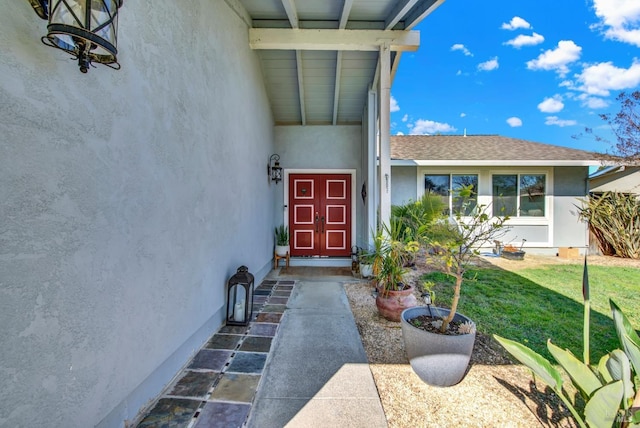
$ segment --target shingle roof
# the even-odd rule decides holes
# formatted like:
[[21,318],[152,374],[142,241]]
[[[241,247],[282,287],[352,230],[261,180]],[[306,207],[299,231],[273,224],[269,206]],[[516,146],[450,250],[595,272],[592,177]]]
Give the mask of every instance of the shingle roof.
[[495,135],[405,135],[403,136],[391,136],[391,160],[397,160],[418,161],[422,164],[443,164],[445,160],[449,165],[464,164],[468,165],[476,163],[480,164],[514,162],[513,163],[538,165],[551,164],[558,165],[563,163],[568,165],[575,164],[598,164],[603,155],[591,152]]

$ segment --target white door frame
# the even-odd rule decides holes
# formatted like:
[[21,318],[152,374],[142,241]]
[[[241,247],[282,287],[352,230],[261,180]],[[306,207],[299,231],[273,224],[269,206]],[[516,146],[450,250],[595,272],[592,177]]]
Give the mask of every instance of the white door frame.
[[[356,233],[356,169],[284,169],[284,199],[283,222],[288,228],[289,210],[289,174],[347,174],[351,175],[351,239],[350,248],[355,245]],[[327,266],[351,266],[351,258],[307,257],[291,257],[290,264],[294,266],[318,265]]]

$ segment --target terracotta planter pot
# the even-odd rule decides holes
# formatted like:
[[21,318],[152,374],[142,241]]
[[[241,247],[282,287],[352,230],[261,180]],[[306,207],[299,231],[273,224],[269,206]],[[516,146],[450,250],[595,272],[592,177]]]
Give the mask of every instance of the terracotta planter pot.
[[378,295],[376,298],[376,305],[380,314],[386,319],[392,321],[399,322],[401,314],[405,309],[419,305],[413,293],[414,289],[414,286],[410,286],[405,289],[400,291],[388,291],[378,290]]
[[[442,316],[448,315],[450,310],[442,308],[432,308],[431,314],[426,306],[418,306],[405,310],[401,315],[401,325],[405,347],[413,371],[427,384],[442,387],[455,385],[461,381],[465,376],[473,349],[475,338],[475,333],[458,335],[445,335],[429,332],[412,325],[407,321],[418,316],[438,313]],[[464,322],[471,319],[457,312],[453,320]]]

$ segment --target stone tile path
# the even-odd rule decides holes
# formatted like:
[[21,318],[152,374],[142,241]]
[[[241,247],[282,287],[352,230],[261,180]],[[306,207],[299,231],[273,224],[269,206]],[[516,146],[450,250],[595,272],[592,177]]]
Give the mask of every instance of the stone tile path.
[[137,428],[170,428],[241,427],[245,422],[252,406],[254,397],[262,376],[271,347],[272,341],[278,332],[279,324],[295,284],[292,280],[266,280],[254,290],[253,321],[247,326],[224,326],[203,346],[173,383],[162,393],[155,405],[138,424]]

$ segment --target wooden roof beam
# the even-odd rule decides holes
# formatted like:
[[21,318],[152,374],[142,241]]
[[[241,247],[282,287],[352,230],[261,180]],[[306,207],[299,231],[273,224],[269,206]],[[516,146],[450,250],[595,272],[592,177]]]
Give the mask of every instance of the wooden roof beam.
[[263,28],[250,28],[249,33],[249,41],[251,49],[294,50],[340,50],[363,51],[379,51],[381,45],[388,45],[391,51],[414,51],[418,49],[420,41],[420,34],[416,31],[392,30],[339,30],[317,29],[285,29]]

